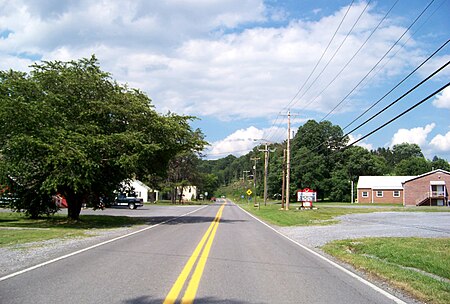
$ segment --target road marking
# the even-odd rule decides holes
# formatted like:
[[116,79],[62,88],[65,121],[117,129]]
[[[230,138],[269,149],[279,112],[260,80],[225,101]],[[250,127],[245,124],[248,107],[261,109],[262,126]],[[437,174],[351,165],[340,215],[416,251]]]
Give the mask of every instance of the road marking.
[[220,209],[219,208],[218,218],[214,227],[211,233],[207,243],[198,262],[198,263],[190,281],[184,296],[181,302],[183,304],[189,304],[193,303],[197,292],[198,288],[210,251],[215,235],[217,231],[220,219],[222,215],[223,209],[225,205],[222,205]]
[[391,294],[372,283],[363,278],[347,269],[325,257],[311,249],[305,246],[285,235],[250,213],[239,206],[240,205],[234,204],[237,206],[243,211],[256,220],[275,232],[276,233],[290,241],[300,247],[312,254],[323,260],[342,271],[364,284],[368,286],[390,299],[399,304],[407,304],[407,303],[395,296]]
[[[212,245],[225,204],[224,202],[218,212],[192,254],[166,297],[163,304],[171,304],[175,303],[195,263],[199,260],[192,276],[181,303],[184,304],[193,303],[204,268]],[[201,252],[200,260],[199,258]]]
[[170,219],[154,225],[120,236],[91,246],[71,253],[65,255],[39,264],[5,276],[0,277],[0,281],[3,281],[24,273],[28,272],[33,270],[47,265],[67,258],[84,252],[116,241],[148,230],[167,223],[186,216],[203,209],[209,206],[207,205],[179,216]]

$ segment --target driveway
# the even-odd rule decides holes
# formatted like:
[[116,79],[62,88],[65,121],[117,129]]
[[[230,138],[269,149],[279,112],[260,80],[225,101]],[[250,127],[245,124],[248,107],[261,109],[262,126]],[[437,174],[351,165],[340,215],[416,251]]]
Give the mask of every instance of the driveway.
[[450,212],[375,212],[377,213],[354,214],[345,215],[337,217],[340,223],[334,225],[324,226],[288,227],[278,227],[280,232],[301,243],[312,248],[321,246],[330,241],[344,239],[370,237],[424,237],[441,238],[450,237]]

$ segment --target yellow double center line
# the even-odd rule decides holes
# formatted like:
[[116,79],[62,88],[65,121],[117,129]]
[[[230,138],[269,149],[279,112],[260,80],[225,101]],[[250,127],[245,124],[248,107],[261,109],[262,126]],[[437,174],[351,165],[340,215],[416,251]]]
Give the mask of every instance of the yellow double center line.
[[197,260],[198,262],[181,302],[183,304],[193,303],[195,298],[204,269],[219,223],[225,204],[224,202],[220,208],[213,221],[197,246],[172,287],[163,303],[166,304],[172,304],[176,301]]

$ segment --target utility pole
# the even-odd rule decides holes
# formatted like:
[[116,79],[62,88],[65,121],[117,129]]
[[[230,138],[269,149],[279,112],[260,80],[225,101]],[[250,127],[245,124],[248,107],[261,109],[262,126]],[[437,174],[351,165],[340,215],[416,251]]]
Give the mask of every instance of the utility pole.
[[264,152],[264,204],[266,207],[267,197],[267,180],[268,172],[269,154],[270,152],[274,152],[276,150],[269,150],[268,148],[268,144],[266,141],[265,145],[265,149],[261,150],[261,149],[258,151],[263,152]]
[[286,164],[285,166],[286,160],[286,149],[284,149],[283,152],[283,157],[282,174],[282,190],[281,205],[281,209],[284,209],[285,207],[285,189],[286,171]]
[[245,187],[247,179],[246,173],[247,174],[251,171],[247,170],[243,170],[243,177],[244,187]]
[[[254,195],[255,199],[254,203],[256,206],[257,202],[256,185],[256,169],[257,161],[261,159],[259,157],[255,157],[250,159],[254,161],[254,168],[253,166],[254,172]],[[260,209],[260,205],[258,203],[258,209]]]
[[[243,182],[244,192],[246,192],[248,187],[248,185],[247,176],[250,171],[248,170],[244,170],[242,171],[243,173]],[[249,198],[247,194],[247,205],[249,202]]]
[[354,202],[354,183],[352,179],[351,181],[351,204],[355,203]]
[[290,190],[289,192],[290,184],[290,131],[290,119],[291,115],[289,110],[287,114],[288,120],[287,136],[287,140],[286,167],[286,195],[285,193],[286,198],[286,202],[285,209],[289,211],[289,206]]

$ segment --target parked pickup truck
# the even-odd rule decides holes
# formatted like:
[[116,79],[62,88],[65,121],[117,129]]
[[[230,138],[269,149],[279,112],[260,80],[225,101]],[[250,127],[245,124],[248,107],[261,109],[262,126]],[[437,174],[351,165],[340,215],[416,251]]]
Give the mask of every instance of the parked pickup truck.
[[122,193],[117,195],[113,203],[112,202],[112,206],[128,206],[129,209],[135,209],[138,207],[144,206],[143,205],[143,199],[141,198],[127,196],[127,195]]

